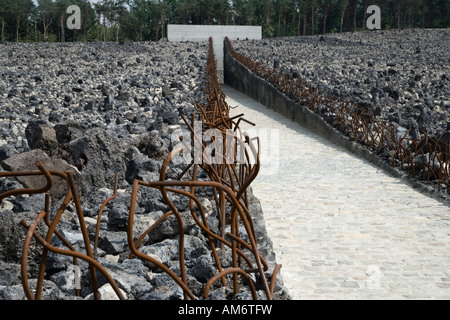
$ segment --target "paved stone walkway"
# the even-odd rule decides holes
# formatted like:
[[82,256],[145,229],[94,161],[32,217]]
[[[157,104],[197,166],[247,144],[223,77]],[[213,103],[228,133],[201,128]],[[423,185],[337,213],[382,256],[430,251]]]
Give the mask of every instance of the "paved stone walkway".
[[244,113],[246,118],[256,123],[261,135],[269,137],[264,143],[275,147],[277,133],[279,140],[279,157],[277,162],[276,152],[268,151],[263,154],[261,173],[253,184],[254,192],[261,202],[269,235],[273,241],[278,263],[282,264],[281,276],[292,297],[297,300],[304,299],[450,299],[450,208],[416,191],[398,179],[392,177],[371,164],[328,142],[228,86],[223,86],[229,105],[235,107],[233,114]]

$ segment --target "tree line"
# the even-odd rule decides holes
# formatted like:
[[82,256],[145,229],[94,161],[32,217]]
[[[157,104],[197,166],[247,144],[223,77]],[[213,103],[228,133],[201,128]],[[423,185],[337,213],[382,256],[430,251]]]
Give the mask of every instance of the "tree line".
[[[0,0],[0,41],[49,41],[54,42],[77,41],[156,41],[167,36],[167,24],[261,25],[264,37],[298,36],[362,30],[366,28],[367,6],[375,4],[381,8],[382,29],[405,28],[450,28],[450,0],[346,0],[342,1],[332,0],[99,0],[91,2],[87,0]],[[76,5],[80,8],[81,18],[81,29],[70,30],[66,26],[66,20],[69,15],[65,10],[71,5]]]

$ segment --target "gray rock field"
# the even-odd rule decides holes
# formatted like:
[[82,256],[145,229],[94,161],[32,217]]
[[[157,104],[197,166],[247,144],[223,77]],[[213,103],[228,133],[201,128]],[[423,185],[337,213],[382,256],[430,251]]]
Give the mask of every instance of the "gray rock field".
[[[136,259],[129,259],[126,229],[133,180],[158,181],[162,163],[172,149],[171,134],[181,122],[181,114],[189,118],[196,102],[204,102],[205,95],[202,90],[206,80],[207,42],[193,43],[95,43],[43,43],[0,43],[0,171],[37,170],[35,163],[40,161],[62,171],[72,169],[82,201],[82,206],[92,243],[100,206],[113,192],[116,173],[119,177],[118,196],[105,209],[101,218],[97,259],[110,273],[128,298],[138,300],[183,299],[183,292],[170,277],[155,266]],[[7,197],[0,206],[0,300],[25,299],[20,279],[20,258],[25,232],[18,222],[23,218],[30,223],[45,203],[42,195]],[[190,218],[186,220],[185,250],[188,281],[195,295],[201,294],[205,284],[217,271],[206,237]],[[179,273],[177,225],[173,216],[163,223],[143,242],[141,250],[157,258],[170,268]],[[47,263],[43,299],[73,299],[73,267],[70,257],[50,253]],[[158,189],[143,188],[139,194],[134,227],[136,233],[144,231],[168,210]],[[59,230],[80,252],[84,252],[83,238],[72,205],[58,223]],[[270,239],[266,236],[264,221],[256,222],[260,249],[273,267],[274,259]],[[41,248],[34,243],[30,251],[28,270],[31,286],[35,286]],[[0,193],[32,184],[27,178],[17,180],[2,178],[0,182]],[[81,261],[82,298],[91,299],[87,263]],[[209,298],[220,300],[233,298],[232,290],[218,285],[211,288]],[[51,192],[53,213],[66,190],[56,188]],[[175,195],[172,200],[181,212],[189,210],[187,200]],[[256,219],[263,219],[259,201],[252,197],[251,204]],[[211,228],[217,227],[217,214],[213,205],[208,217]],[[242,291],[234,299],[251,299],[250,290],[241,285]],[[277,298],[284,299],[288,297],[283,286],[276,285]],[[101,289],[102,297],[114,297],[110,287],[106,286]],[[177,176],[182,170],[175,167],[168,174],[169,179]],[[63,244],[55,237],[51,244],[64,249]],[[100,278],[101,287],[107,282]]]
[[[445,29],[406,29],[402,30],[367,31],[300,37],[272,38],[261,41],[232,41],[234,49],[246,56],[294,79],[304,80],[326,98],[350,102],[354,111],[363,107],[372,118],[373,123],[392,125],[395,138],[404,148],[410,148],[411,165],[396,159],[396,166],[407,173],[416,182],[442,199],[447,199],[450,194],[448,164],[450,146],[450,31]],[[371,150],[387,164],[392,165],[395,150],[387,151],[383,146]],[[335,126],[333,122],[333,114],[322,115],[324,120]],[[443,184],[438,177],[446,177]],[[440,160],[435,160],[438,153]]]
[[[181,114],[189,118],[196,102],[204,102],[206,98],[202,89],[206,81],[205,66],[208,49],[207,42],[193,43],[103,43],[0,43],[0,171],[31,170],[37,160],[61,170],[73,170],[90,236],[94,235],[100,206],[113,192],[116,173],[119,181],[117,198],[106,207],[101,219],[97,260],[107,268],[127,297],[136,300],[183,299],[183,292],[169,276],[152,264],[136,259],[129,259],[126,230],[133,179],[156,181],[165,158],[173,148],[171,135],[181,123]],[[232,41],[236,50],[254,59],[312,83],[325,95],[354,101],[362,105],[372,107],[377,118],[392,122],[405,129],[412,125],[411,135],[418,137],[425,131],[450,143],[450,30],[427,30],[411,29],[266,39],[259,41]],[[19,224],[22,218],[29,222],[43,209],[44,195],[7,197],[0,207],[0,300],[25,300],[20,278],[20,257],[25,231]],[[207,280],[218,272],[206,238],[197,225],[187,219],[185,233],[188,282],[194,294],[200,295]],[[157,258],[178,273],[179,263],[177,252],[178,237],[175,219],[166,219],[142,244],[142,251]],[[71,258],[49,253],[43,299],[76,299],[67,280],[73,276]],[[135,233],[142,232],[169,210],[158,190],[148,188],[140,191],[136,210]],[[259,200],[250,194],[250,204],[260,251],[269,264],[268,278],[276,264],[271,241],[267,235]],[[82,237],[72,204],[60,219],[59,230],[80,251],[84,251]],[[239,294],[233,297],[231,286],[223,288],[218,284],[211,289],[209,299],[251,299],[250,290],[244,286]],[[36,283],[41,247],[34,242],[29,257],[29,277],[32,287]],[[0,178],[0,193],[36,183],[31,180]],[[82,298],[91,299],[88,264],[81,262]],[[275,299],[290,299],[280,276],[275,287]],[[64,189],[56,188],[51,192],[53,213],[64,194]],[[213,230],[218,228],[217,213],[213,204],[208,216],[208,223]],[[172,199],[181,212],[188,210],[188,201],[177,194]],[[115,296],[102,278],[102,297]],[[175,166],[168,173],[168,178],[175,178],[182,170]],[[225,248],[218,251],[221,257],[230,256]],[[64,247],[56,237],[52,242],[53,246]],[[264,292],[257,286],[259,297],[264,298]],[[205,192],[201,195],[206,200],[212,195]],[[254,282],[260,284],[256,275]]]
[[265,39],[261,41],[233,41],[235,49],[256,61],[260,61],[271,67],[275,67],[286,73],[291,73],[312,83],[325,95],[354,101],[362,105],[373,106],[380,117],[394,122],[409,129],[409,119],[418,130],[427,130],[431,134],[437,136],[450,130],[450,30],[434,30],[408,29],[400,30],[331,34],[312,36]]

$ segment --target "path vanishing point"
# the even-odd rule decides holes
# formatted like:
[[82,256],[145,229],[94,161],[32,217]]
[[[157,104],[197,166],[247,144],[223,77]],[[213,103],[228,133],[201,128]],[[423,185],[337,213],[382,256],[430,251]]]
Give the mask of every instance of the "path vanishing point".
[[[246,118],[256,123],[256,129],[275,133],[273,140],[278,136],[279,145],[278,164],[266,160],[262,154],[260,174],[252,185],[255,195],[260,199],[269,236],[272,240],[278,263],[282,264],[281,276],[293,299],[297,300],[314,299],[450,299],[450,210],[448,206],[415,190],[399,179],[394,178],[370,163],[304,129],[297,124],[228,86],[224,85],[223,90],[227,96],[227,102],[233,109],[233,114],[244,113]],[[240,127],[246,128],[243,122]]]

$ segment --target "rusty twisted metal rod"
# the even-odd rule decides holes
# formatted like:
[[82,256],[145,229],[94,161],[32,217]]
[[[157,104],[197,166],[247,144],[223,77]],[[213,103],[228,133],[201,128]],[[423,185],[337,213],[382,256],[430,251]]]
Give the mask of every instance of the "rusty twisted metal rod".
[[[248,283],[248,272],[257,272],[260,276],[267,298],[272,299],[276,276],[281,266],[276,267],[272,276],[273,283],[269,286],[264,272],[268,270],[268,265],[258,251],[252,218],[248,208],[247,188],[256,177],[259,171],[259,139],[257,139],[258,147],[254,146],[250,137],[240,131],[239,126],[240,121],[248,121],[242,115],[230,117],[229,112],[230,108],[227,104],[223,93],[217,80],[214,56],[212,49],[212,38],[210,44],[207,63],[208,82],[204,89],[209,101],[206,105],[196,104],[196,113],[192,117],[191,124],[183,115],[182,117],[191,134],[191,140],[201,148],[203,160],[200,164],[191,163],[186,165],[182,172],[176,180],[165,180],[166,172],[173,157],[182,152],[184,148],[175,149],[165,160],[160,172],[160,180],[155,182],[135,181],[133,187],[127,232],[131,255],[150,261],[165,271],[183,290],[186,298],[195,298],[187,286],[183,255],[184,239],[183,222],[179,211],[170,198],[169,193],[176,193],[189,198],[189,208],[192,217],[201,230],[205,233],[210,245],[219,273],[209,280],[203,294],[204,299],[208,294],[210,285],[220,278],[225,286],[225,275],[232,274],[233,278],[234,293],[238,294],[238,285],[237,276],[241,274]],[[178,224],[179,240],[179,251],[180,271],[181,275],[177,275],[159,261],[139,251],[138,247],[146,235],[153,231],[155,227],[170,215],[175,215]],[[151,187],[159,190],[169,209],[163,216],[139,236],[135,238],[133,234],[133,225],[139,187]],[[235,152],[233,162],[220,161],[216,163],[205,153],[206,145],[194,128],[195,120],[202,122],[202,134],[210,129],[217,129],[223,137],[230,136],[242,145],[247,144],[249,150],[245,149],[245,161],[237,164]],[[216,234],[209,228],[200,199],[195,194],[197,188],[210,188],[213,192],[221,230],[221,234]],[[224,270],[217,253],[214,240],[231,248],[232,252],[232,266]],[[200,167],[207,175],[209,180],[201,181],[197,180],[197,174]],[[244,228],[250,244],[241,238],[239,228],[241,222]],[[250,251],[256,264],[255,269],[250,258],[242,251],[241,247]],[[245,260],[250,269],[245,270],[239,267],[241,259]],[[249,285],[253,297],[257,298],[251,281]],[[181,180],[191,169],[190,180]],[[226,224],[230,224],[231,232],[225,232]],[[255,164],[250,163],[250,155],[256,158]],[[225,161],[225,155],[216,153],[216,157],[222,157]],[[231,208],[227,209],[226,202],[231,203]],[[186,148],[192,152],[192,148]],[[189,191],[183,189],[187,187]],[[199,211],[198,215],[195,208]]]
[[[21,262],[22,285],[27,298],[32,300],[41,298],[42,289],[45,272],[45,268],[48,251],[72,257],[75,265],[77,265],[77,259],[81,259],[88,262],[94,298],[99,299],[98,285],[96,271],[97,269],[103,274],[114,290],[120,299],[125,299],[115,282],[107,272],[98,262],[93,259],[87,227],[85,223],[80,200],[77,194],[74,183],[73,174],[70,170],[63,172],[51,170],[47,170],[43,164],[39,162],[36,165],[40,171],[0,172],[0,177],[42,176],[46,177],[46,185],[41,188],[28,188],[12,190],[0,194],[0,202],[7,197],[25,194],[33,194],[46,193],[45,202],[45,210],[39,213],[32,225],[28,225],[23,219],[20,223],[27,231],[23,247]],[[74,202],[85,246],[86,254],[79,253],[61,233],[56,230],[57,225],[62,215],[66,209],[71,200]],[[36,287],[36,294],[33,295],[28,283],[27,276],[27,267],[30,242],[33,236],[43,248],[40,265],[38,279]],[[54,184],[52,176],[56,176],[65,180],[68,185],[68,191],[54,218],[50,222],[49,213],[49,197],[48,192]],[[54,234],[70,249],[68,250],[60,249],[51,245],[50,242]],[[37,226],[43,219],[48,228],[45,238],[39,235],[36,231]],[[81,293],[76,289],[76,296]]]
[[[58,248],[53,246],[41,236],[33,230],[33,236],[46,250],[54,252],[54,253],[69,256],[80,259],[85,261],[91,265],[96,269],[101,272],[107,281],[112,287],[114,291],[120,300],[125,300],[125,298],[114,280],[103,266],[93,258],[79,252],[72,250],[67,250]],[[30,231],[30,225],[29,227],[23,219],[20,224],[29,231],[26,232],[31,233],[32,229]],[[98,300],[99,296],[94,294],[94,298]]]
[[[219,183],[206,181],[160,181],[147,183],[142,181],[135,182],[135,186],[139,185],[152,187],[160,189],[162,193],[166,195],[167,187],[170,186],[174,187],[179,186],[184,186],[188,187],[199,186],[214,187],[223,190],[231,200],[233,203],[233,209],[234,215],[231,220],[233,220],[237,218],[236,212],[244,225],[251,243],[251,249],[257,264],[258,271],[263,281],[263,285],[269,299],[272,295],[265,279],[264,269],[260,254],[257,250],[257,245],[250,224],[246,218],[244,211],[230,189]],[[185,284],[185,278],[180,279],[171,271],[167,270],[167,268],[159,262],[152,258],[140,252],[132,245],[130,248],[134,254],[139,256],[156,264],[162,268],[166,272],[186,291],[184,292],[190,294],[190,290],[186,289],[181,283]],[[130,209],[129,222],[129,227],[128,231],[129,235],[129,244],[133,243],[132,238],[132,228],[135,206],[135,195],[137,195],[137,187],[133,190],[132,204]],[[166,196],[166,200],[174,213],[178,211],[170,200]],[[232,249],[236,251],[236,238],[233,238]],[[236,267],[237,262],[234,256],[233,262]],[[178,221],[181,228],[182,226],[182,221]],[[235,228],[232,228],[232,232],[236,232]],[[180,247],[182,247],[182,242],[180,242]]]

